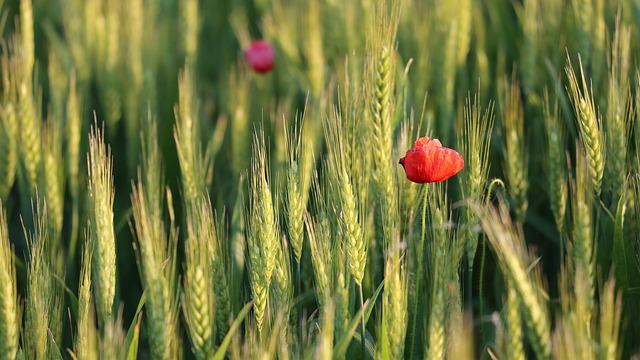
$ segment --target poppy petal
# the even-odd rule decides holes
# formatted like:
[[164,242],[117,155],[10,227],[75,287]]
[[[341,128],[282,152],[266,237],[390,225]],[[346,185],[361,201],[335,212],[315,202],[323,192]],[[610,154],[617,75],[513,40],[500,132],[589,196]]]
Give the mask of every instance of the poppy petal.
[[422,183],[441,182],[457,174],[464,166],[464,161],[461,155],[454,150],[447,148],[435,146],[427,146],[408,151],[405,156],[403,165],[408,179],[413,182]]
[[263,74],[269,71],[273,68],[274,64],[274,58],[275,54],[274,50],[269,43],[263,40],[253,42],[250,47],[244,50],[244,54],[247,61],[252,69],[257,73]]
[[434,146],[435,147],[442,147],[442,146],[441,142],[437,139],[429,139],[431,138],[425,136],[420,138],[415,141],[414,145],[414,149],[427,146],[428,147]]

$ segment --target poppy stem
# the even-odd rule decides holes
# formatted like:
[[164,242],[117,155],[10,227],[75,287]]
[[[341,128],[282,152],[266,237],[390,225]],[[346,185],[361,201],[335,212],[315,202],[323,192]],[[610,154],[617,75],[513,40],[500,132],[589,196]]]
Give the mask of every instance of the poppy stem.
[[[428,193],[428,184],[425,185],[425,186],[423,202],[422,223],[421,237],[420,244],[420,250],[421,250],[419,255],[421,260],[422,260],[424,244],[425,239],[426,227],[426,215],[427,211]],[[422,262],[421,261],[420,266],[421,267],[422,266]]]
[[[365,313],[366,312],[362,311],[361,328],[361,353],[362,359],[366,359],[365,340]],[[362,285],[359,286],[360,294],[360,306],[362,307],[364,306]]]
[[417,318],[420,301],[420,291],[423,263],[424,244],[425,240],[426,228],[427,200],[428,202],[428,184],[425,184],[424,190],[422,218],[422,225],[420,242],[417,244],[416,251],[416,271],[415,276],[416,280],[415,287],[415,293],[411,326],[409,349],[409,358],[415,358],[415,346],[417,327]]

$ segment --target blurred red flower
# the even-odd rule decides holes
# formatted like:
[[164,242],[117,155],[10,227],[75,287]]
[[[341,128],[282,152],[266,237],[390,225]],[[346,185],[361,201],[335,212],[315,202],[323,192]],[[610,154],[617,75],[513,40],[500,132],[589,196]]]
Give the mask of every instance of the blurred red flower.
[[411,181],[417,183],[427,183],[440,182],[446,180],[461,171],[464,166],[464,161],[461,155],[457,151],[442,146],[441,142],[437,139],[431,139],[428,137],[423,137],[416,140],[413,149],[406,152],[405,156],[398,161],[404,167],[407,178]]
[[252,43],[249,48],[245,49],[244,52],[245,57],[251,68],[257,73],[263,74],[269,72],[273,68],[274,64],[275,52],[271,45],[267,42],[263,40],[259,40]]

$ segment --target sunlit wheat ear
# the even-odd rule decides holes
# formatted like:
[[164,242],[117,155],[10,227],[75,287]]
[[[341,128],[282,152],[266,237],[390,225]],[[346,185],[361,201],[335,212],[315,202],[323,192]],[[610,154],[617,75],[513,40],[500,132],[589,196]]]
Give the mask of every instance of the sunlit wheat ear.
[[476,359],[475,353],[474,340],[473,323],[471,311],[468,309],[464,311],[463,316],[462,327],[449,333],[449,341],[448,356],[452,359],[467,360]]
[[225,222],[226,216],[224,212],[219,217],[214,211],[210,201],[204,202],[203,200],[202,206],[206,208],[206,214],[212,214],[216,230],[213,246],[209,246],[209,257],[213,263],[213,289],[215,293],[215,319],[218,332],[218,339],[222,342],[229,330],[229,326],[232,315],[232,302],[230,284],[230,280],[231,273],[228,244],[230,239],[227,235],[229,232]]
[[397,238],[393,232],[397,229],[398,219],[397,191],[396,178],[394,172],[397,161],[392,159],[393,151],[393,138],[395,114],[395,69],[396,63],[394,43],[399,19],[398,10],[395,6],[388,12],[383,5],[379,4],[375,9],[374,29],[378,35],[370,47],[370,63],[365,75],[367,83],[365,91],[369,93],[367,100],[371,113],[368,126],[372,129],[370,133],[370,144],[376,144],[372,148],[373,182],[376,190],[373,198],[375,209],[375,233],[377,241],[383,248],[396,245],[389,242]]
[[588,275],[582,267],[576,268],[569,261],[564,264],[559,277],[559,299],[561,308],[554,333],[554,356],[569,354],[569,358],[577,356],[595,359],[597,352],[596,348],[590,345],[596,340],[592,318],[598,319],[597,312],[593,312],[592,297],[590,293]]
[[344,237],[346,251],[349,270],[358,285],[362,285],[366,266],[367,254],[367,245],[363,233],[361,219],[359,214],[360,206],[357,196],[351,176],[347,165],[350,161],[345,141],[345,135],[349,132],[344,128],[349,125],[344,123],[341,115],[335,109],[333,113],[325,123],[325,135],[328,144],[329,160],[328,167],[332,176],[340,185],[338,197],[341,231]]
[[188,64],[195,64],[197,57],[199,32],[201,27],[201,16],[199,6],[197,0],[188,0],[184,1],[181,1],[179,9],[180,11],[180,37],[182,47]]
[[265,319],[265,315],[273,272],[276,266],[277,253],[279,244],[279,231],[273,199],[270,186],[269,166],[266,142],[264,138],[264,132],[260,129],[253,136],[251,166],[252,171],[249,177],[249,211],[246,216],[247,224],[247,240],[249,256],[249,272],[252,292],[255,303],[254,308],[258,329],[262,331]]
[[26,358],[48,358],[51,354],[52,345],[49,339],[55,321],[61,314],[57,313],[58,308],[57,303],[59,294],[54,283],[54,270],[52,269],[48,252],[49,240],[47,232],[47,213],[46,204],[37,199],[33,205],[33,232],[29,231],[29,235],[23,223],[23,230],[28,245],[27,284],[24,327],[22,333],[22,346]]
[[533,273],[528,272],[530,256],[527,252],[521,229],[517,228],[509,217],[508,208],[501,202],[498,208],[474,205],[474,209],[479,217],[483,228],[486,233],[489,244],[497,257],[499,266],[504,276],[508,278],[514,286],[521,304],[522,313],[525,320],[525,332],[534,352],[538,358],[549,358],[551,354],[550,337],[550,328],[548,310],[540,278]]
[[347,333],[351,317],[349,309],[350,296],[354,295],[356,291],[350,291],[349,278],[350,275],[349,270],[346,266],[346,255],[342,248],[334,257],[333,269],[335,273],[333,294],[335,294],[336,315],[335,320],[335,330],[336,338],[341,338]]
[[[408,181],[398,181],[399,202],[398,207],[400,213],[401,223],[401,227],[403,234],[409,233],[413,230],[412,225],[412,220],[419,211],[419,200],[418,191],[421,185]],[[415,118],[412,112],[409,119],[403,122],[398,133],[394,150],[394,159],[398,159],[404,156],[407,150],[412,148],[415,140],[414,131]],[[402,176],[403,170],[399,164],[395,172],[395,176]]]
[[319,360],[328,360],[333,359],[334,338],[335,316],[335,300],[331,299],[322,307],[322,314],[321,333],[314,352],[315,358]]
[[504,311],[505,323],[507,332],[505,348],[505,356],[511,359],[516,359],[525,360],[525,354],[523,346],[522,321],[522,317],[520,309],[520,301],[514,286],[507,280],[506,284],[507,290],[506,301],[503,310]]
[[509,192],[514,209],[515,217],[520,223],[524,222],[528,205],[527,192],[529,187],[528,176],[528,157],[527,146],[525,142],[524,125],[524,112],[519,85],[514,78],[510,81],[505,80],[504,91],[501,107],[503,138],[503,149],[505,160],[505,174]]
[[616,359],[621,349],[621,322],[623,309],[622,302],[622,294],[616,290],[615,279],[611,276],[604,285],[600,298],[599,321],[599,343],[601,346],[600,357],[607,359]]
[[122,316],[122,307],[117,315],[111,318],[105,323],[103,332],[102,331],[99,343],[100,353],[100,357],[115,359],[122,358],[127,354],[127,349],[125,346],[125,334]]
[[385,267],[385,287],[383,288],[382,317],[384,333],[381,338],[387,342],[384,346],[390,359],[402,359],[404,355],[405,339],[407,330],[408,312],[408,292],[407,265],[404,257],[400,256],[400,252],[396,251],[394,255],[388,257]]
[[565,227],[565,217],[567,206],[568,197],[567,174],[567,165],[565,153],[566,149],[566,131],[561,121],[559,110],[558,101],[556,100],[552,110],[548,92],[545,88],[543,107],[543,114],[545,122],[546,137],[547,143],[547,153],[545,165],[548,175],[548,194],[557,229],[561,235]]
[[64,154],[65,158],[65,175],[72,203],[71,234],[69,257],[75,255],[76,243],[78,236],[78,229],[80,226],[80,206],[82,199],[80,184],[80,172],[82,159],[81,154],[81,148],[83,125],[83,99],[77,88],[76,77],[73,72],[69,81],[69,92],[67,96],[66,111],[66,115],[64,123],[64,133],[66,145]]
[[537,96],[535,93],[538,88],[538,83],[540,82],[539,73],[539,65],[538,63],[541,41],[543,21],[541,0],[524,0],[519,14],[521,22],[523,34],[523,42],[520,52],[520,56],[519,73],[521,74],[524,96],[530,101]]
[[590,176],[593,183],[593,188],[596,195],[600,195],[606,154],[605,151],[605,141],[601,117],[597,115],[595,103],[592,97],[592,87],[587,85],[583,68],[580,56],[579,57],[581,81],[577,78],[569,57],[567,59],[567,64],[565,71],[569,80],[569,93],[576,115],[580,137],[588,159]]
[[20,60],[16,55],[10,56],[8,47],[3,44],[0,59],[1,82],[3,88],[0,105],[0,199],[6,199],[6,198],[14,184],[18,162],[18,140],[20,132],[18,114],[18,95],[17,76],[14,75],[19,69]]
[[203,158],[200,137],[200,133],[201,127],[197,104],[192,100],[195,96],[195,81],[188,67],[179,75],[179,103],[174,107],[174,111],[176,122],[174,126],[173,134],[175,142],[181,171],[182,187],[186,206],[189,206],[197,201],[206,192],[205,177],[207,170],[206,165]]
[[[264,325],[266,309],[268,301],[269,288],[264,270],[265,266],[264,260],[262,253],[260,239],[258,233],[258,225],[253,223],[254,219],[247,228],[247,232],[246,236],[248,257],[248,270],[252,296],[254,303],[254,311],[255,321],[258,331],[262,331]],[[248,220],[252,216],[248,214],[244,217]]]
[[307,76],[310,90],[312,95],[318,98],[322,96],[322,92],[325,87],[325,63],[328,59],[325,56],[325,50],[326,44],[323,44],[323,5],[319,0],[307,1],[304,13],[306,15],[304,21],[306,33],[304,44],[302,50],[308,64],[307,69]]
[[93,242],[91,236],[91,229],[85,229],[85,241],[83,246],[82,261],[78,294],[78,309],[77,332],[75,336],[75,353],[78,359],[85,358],[94,358],[98,357],[98,336],[94,318],[94,313],[91,298],[91,272],[93,256]]
[[182,304],[194,344],[197,356],[206,358],[213,353],[215,342],[216,329],[219,339],[223,339],[229,329],[230,311],[230,301],[228,276],[228,255],[225,236],[226,228],[221,229],[212,208],[211,202],[207,197],[203,197],[197,204],[193,204],[188,211],[186,220],[187,224],[188,239],[185,244],[186,264],[184,283],[185,293]]
[[[458,176],[463,199],[471,201],[484,201],[490,168],[489,159],[489,154],[494,122],[493,107],[491,103],[484,112],[482,111],[479,93],[473,99],[468,95],[463,116],[457,124],[458,130],[456,144],[465,161],[465,167]],[[460,230],[459,237],[465,246],[470,270],[472,270],[478,242],[478,235],[475,229],[479,222],[478,217],[470,208],[466,213],[466,226]]]
[[196,357],[200,359],[206,359],[212,357],[215,344],[215,307],[216,299],[211,278],[213,272],[213,260],[210,256],[211,252],[210,247],[214,246],[216,231],[212,216],[205,205],[193,203],[187,210],[186,220],[187,224],[187,238],[185,242],[185,256],[184,295],[181,302],[188,330]]
[[314,288],[320,309],[323,308],[330,298],[331,292],[332,274],[331,267],[332,263],[331,256],[330,234],[326,234],[323,226],[314,221],[308,213],[305,218],[305,223],[308,235],[312,261],[315,284]]
[[468,23],[470,19],[470,10],[471,2],[463,1],[455,4],[448,2],[437,3],[432,12],[433,16],[430,30],[434,32],[430,39],[432,58],[430,66],[432,79],[431,87],[434,91],[437,110],[437,120],[435,127],[439,138],[445,142],[450,141],[453,128],[452,124],[455,114],[455,91],[456,71],[458,67],[458,58],[463,56],[464,51],[460,51],[458,44],[464,42],[462,49],[468,48],[470,27]]
[[9,359],[15,358],[18,350],[18,344],[20,325],[19,308],[17,290],[16,274],[9,237],[9,231],[4,206],[0,198],[0,268],[6,270],[0,272],[0,352]]
[[23,50],[24,71],[30,73],[33,69],[35,56],[34,49],[35,49],[34,36],[33,4],[31,0],[21,0],[20,4],[19,23],[20,29],[21,46]]
[[[275,305],[271,309],[273,318],[279,321],[279,331],[281,332],[279,342],[279,353],[283,352],[283,347],[286,343],[286,339],[291,330],[290,327],[290,317],[292,313],[294,291],[293,286],[291,270],[291,258],[289,252],[288,245],[284,239],[277,249],[276,267],[274,268],[273,279],[271,289],[271,303]],[[288,355],[288,350],[284,350]]]
[[289,240],[295,256],[296,261],[300,264],[304,240],[304,216],[306,203],[302,185],[303,181],[304,169],[300,169],[302,162],[303,149],[302,130],[304,126],[304,116],[302,116],[300,124],[296,121],[292,131],[289,131],[286,120],[284,123],[285,143],[287,156],[286,175],[285,211],[287,216],[287,220]]
[[259,244],[264,263],[264,273],[268,288],[276,261],[279,234],[277,221],[273,198],[271,190],[271,180],[269,169],[269,157],[263,131],[259,131],[254,134],[252,146],[252,172],[249,179],[250,193],[251,226],[255,228],[255,234],[259,239]]
[[[14,70],[18,74],[12,75],[17,77],[16,81],[18,132],[18,147],[21,160],[21,166],[24,172],[23,184],[29,196],[34,197],[38,183],[38,177],[42,160],[41,147],[41,96],[38,95],[39,89],[33,82],[33,29],[31,29],[30,51],[24,47],[28,46],[29,40],[22,39],[22,43],[19,44],[17,39],[13,44],[19,63]],[[26,15],[32,23],[31,7],[29,3],[21,12],[21,17]],[[20,5],[31,2],[23,0]],[[24,25],[21,29],[25,29]]]
[[100,322],[105,322],[111,317],[115,294],[116,276],[116,250],[114,230],[114,217],[113,206],[115,193],[112,174],[113,166],[110,147],[105,144],[104,131],[99,128],[96,121],[93,125],[89,139],[89,152],[87,156],[87,163],[89,182],[89,191],[88,196],[90,213],[89,218],[94,244],[94,252],[92,264],[96,298],[96,307]]
[[[145,305],[147,325],[149,329],[149,340],[151,353],[154,358],[175,358],[180,348],[180,339],[178,331],[178,301],[176,252],[177,248],[177,233],[174,214],[172,193],[164,184],[162,159],[158,145],[156,123],[150,118],[142,142],[142,166],[138,174],[138,182],[132,184],[131,200],[136,241],[136,255],[142,282],[148,293],[147,301]],[[168,211],[170,223],[166,225],[164,217],[165,206]]]
[[95,58],[94,70],[98,91],[98,98],[102,106],[107,127],[111,129],[116,128],[121,119],[123,97],[121,93],[122,76],[121,72],[123,59],[120,19],[120,4],[113,2],[105,3],[101,6],[88,1],[86,11],[91,12],[92,17],[101,21],[89,21],[88,28],[92,30],[87,35],[92,37],[92,45]]
[[59,119],[54,119],[50,116],[47,121],[43,133],[42,154],[43,156],[40,188],[44,190],[45,196],[47,203],[49,217],[48,221],[50,237],[57,243],[61,234],[63,222],[64,210],[64,192],[65,188],[64,169],[64,162],[62,144],[62,135],[59,129]]

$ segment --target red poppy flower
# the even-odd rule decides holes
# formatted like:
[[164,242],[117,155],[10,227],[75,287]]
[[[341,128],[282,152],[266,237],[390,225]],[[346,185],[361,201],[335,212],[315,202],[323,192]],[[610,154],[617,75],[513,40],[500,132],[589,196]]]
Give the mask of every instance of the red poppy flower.
[[424,183],[441,182],[457,174],[464,166],[464,161],[461,155],[457,151],[442,146],[441,142],[437,139],[431,139],[428,137],[421,137],[414,144],[414,149],[407,151],[405,156],[398,161],[404,167],[407,178],[411,181],[417,183]]
[[259,40],[252,43],[249,48],[245,49],[244,52],[245,57],[251,68],[257,73],[262,74],[268,72],[273,68],[274,64],[275,51],[274,50],[269,43],[263,40]]

